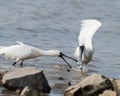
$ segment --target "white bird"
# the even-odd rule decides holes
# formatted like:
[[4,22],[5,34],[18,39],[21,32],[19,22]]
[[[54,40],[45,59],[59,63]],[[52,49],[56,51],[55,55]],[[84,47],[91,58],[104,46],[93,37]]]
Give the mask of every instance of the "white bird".
[[93,53],[93,46],[92,41],[94,40],[92,40],[94,36],[94,35],[99,28],[101,27],[102,23],[97,20],[93,20],[95,19],[91,20],[82,20],[81,23],[81,27],[78,39],[79,43],[79,45],[76,49],[74,55],[77,59],[78,60],[78,64],[80,64],[80,60],[82,64],[80,66],[81,70],[83,67],[83,65],[89,63],[91,61]]
[[0,46],[0,50],[5,48],[7,46]]
[[5,55],[5,57],[15,60],[16,61],[12,64],[14,65],[18,62],[20,61],[21,62],[20,65],[22,66],[23,65],[23,61],[27,60],[28,59],[36,58],[42,56],[56,56],[60,57],[67,63],[70,68],[72,68],[72,66],[65,60],[63,56],[64,56],[77,62],[77,60],[75,60],[75,59],[68,56],[64,54],[58,50],[49,50],[47,51],[43,50],[30,46],[18,41],[16,41],[18,44],[2,48],[0,51],[0,55]]

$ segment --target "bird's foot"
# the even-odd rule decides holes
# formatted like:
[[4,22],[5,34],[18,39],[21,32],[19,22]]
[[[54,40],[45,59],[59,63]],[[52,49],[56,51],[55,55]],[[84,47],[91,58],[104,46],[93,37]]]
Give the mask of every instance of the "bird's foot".
[[83,70],[83,64],[79,65],[78,64],[77,69],[82,72]]

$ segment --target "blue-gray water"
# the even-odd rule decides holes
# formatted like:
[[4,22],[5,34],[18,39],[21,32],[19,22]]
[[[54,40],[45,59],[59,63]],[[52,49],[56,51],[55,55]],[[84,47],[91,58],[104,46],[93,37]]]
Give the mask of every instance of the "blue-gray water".
[[[93,61],[88,64],[87,67],[88,73],[93,73],[93,72],[102,74],[107,76],[116,78],[120,79],[120,53],[119,49],[120,47],[120,10],[120,1],[118,0],[1,0],[0,3],[0,44],[1,46],[5,45],[9,45],[16,44],[16,40],[18,40],[30,45],[35,46],[39,48],[47,50],[51,49],[55,49],[60,50],[66,54],[72,56],[73,58],[73,54],[75,49],[78,45],[78,36],[80,29],[80,21],[84,19],[97,19],[102,22],[103,26],[100,29],[96,34],[94,38],[94,52]],[[64,83],[68,81],[56,81],[55,77],[60,76],[60,74],[71,79],[71,78],[77,81],[78,80],[77,76],[79,77],[77,73],[65,73],[64,71],[68,68],[65,64],[60,58],[56,57],[41,57],[34,60],[31,60],[24,62],[24,66],[36,66],[41,69],[45,70],[45,72],[49,79],[51,86],[54,85],[55,82],[60,83]],[[9,60],[5,60],[4,58],[0,57],[0,70],[2,71],[11,69],[13,61]],[[53,96],[62,96],[63,93],[60,90],[56,92],[54,90],[48,95]],[[74,66],[76,65],[73,61],[68,61]],[[59,66],[62,67],[62,71],[61,69],[59,70]],[[58,68],[59,71],[57,71]]]

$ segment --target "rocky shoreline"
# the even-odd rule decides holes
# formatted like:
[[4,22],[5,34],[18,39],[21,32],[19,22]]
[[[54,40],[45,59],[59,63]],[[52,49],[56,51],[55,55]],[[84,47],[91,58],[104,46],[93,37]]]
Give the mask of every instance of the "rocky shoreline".
[[74,85],[73,85],[65,90],[65,91],[64,95],[67,96],[118,96],[116,95],[118,90],[119,90],[119,87],[116,87],[115,82],[116,84],[116,80],[112,79],[112,78],[110,79],[102,75],[98,74],[95,74],[95,73],[91,75],[82,80],[78,83]]
[[[43,71],[38,69],[35,67],[23,67],[25,68],[21,68],[11,71],[7,72],[0,72],[0,84],[8,90],[12,90],[14,91],[21,96],[41,96],[38,94],[43,93],[49,93],[51,89],[51,85],[50,87],[49,82],[46,78]],[[78,83],[70,85],[70,83],[64,91],[64,96],[120,96],[120,80],[117,80],[113,78],[109,78],[100,74],[99,74],[94,73],[89,76],[86,77],[78,82]],[[57,84],[56,86],[58,86]]]

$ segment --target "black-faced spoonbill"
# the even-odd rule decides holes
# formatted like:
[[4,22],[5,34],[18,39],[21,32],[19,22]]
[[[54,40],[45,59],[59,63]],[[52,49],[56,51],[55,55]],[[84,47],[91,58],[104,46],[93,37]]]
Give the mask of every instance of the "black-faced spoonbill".
[[82,64],[80,66],[81,70],[83,67],[83,65],[89,63],[91,61],[93,53],[93,46],[92,41],[94,40],[92,40],[94,36],[94,35],[99,28],[101,27],[102,23],[97,20],[82,20],[81,23],[81,27],[78,39],[79,43],[79,47],[76,48],[74,55],[77,59],[78,60],[78,64],[80,64],[80,60]]
[[73,67],[63,58],[66,57],[73,60],[77,62],[77,60],[75,60],[75,59],[68,56],[57,50],[49,50],[47,51],[36,48],[25,44],[21,42],[17,41],[18,44],[16,45],[14,45],[2,48],[0,51],[1,56],[2,55],[5,55],[5,57],[15,60],[16,61],[12,64],[15,65],[17,62],[21,61],[20,65],[21,65],[22,67],[23,63],[24,60],[36,58],[42,56],[57,56],[62,58],[71,69]]

